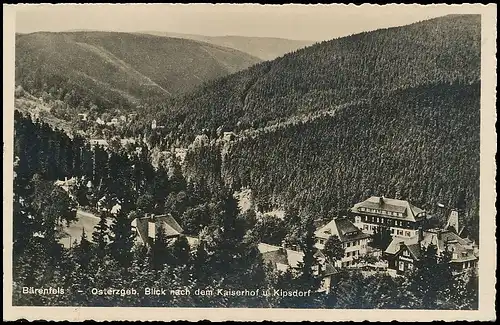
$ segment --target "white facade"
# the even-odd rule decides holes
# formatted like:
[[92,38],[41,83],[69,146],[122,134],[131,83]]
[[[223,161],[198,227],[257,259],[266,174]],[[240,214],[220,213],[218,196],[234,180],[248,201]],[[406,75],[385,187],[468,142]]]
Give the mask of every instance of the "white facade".
[[370,238],[369,236],[364,233],[352,223],[344,219],[333,219],[332,221],[323,227],[316,231],[316,242],[315,247],[322,251],[327,240],[331,236],[336,236],[341,240],[345,254],[341,260],[335,262],[335,267],[348,267],[355,264],[355,260],[362,256],[366,255]]
[[[390,230],[392,237],[410,238],[418,235],[418,229],[412,229],[404,228],[396,226],[391,226],[386,228]],[[355,220],[354,225],[360,229],[365,233],[373,235],[377,231],[383,226],[368,222],[364,222],[361,220],[361,216],[355,216]],[[401,224],[402,226],[403,221],[395,221],[396,225]]]

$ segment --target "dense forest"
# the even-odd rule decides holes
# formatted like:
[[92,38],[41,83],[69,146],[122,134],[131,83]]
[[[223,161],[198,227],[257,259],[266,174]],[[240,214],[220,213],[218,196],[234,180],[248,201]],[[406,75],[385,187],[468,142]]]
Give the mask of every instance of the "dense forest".
[[[178,124],[182,133],[198,132],[196,126],[204,127],[203,131],[211,140],[217,136],[213,128],[222,126],[221,120],[231,121],[221,130],[237,132],[236,140],[229,142],[214,142],[202,148],[196,147],[188,153],[186,171],[193,175],[204,175],[206,179],[221,177],[234,188],[251,187],[264,210],[292,204],[313,214],[319,219],[327,219],[334,215],[342,214],[355,203],[375,194],[408,199],[414,204],[429,211],[442,221],[444,214],[437,207],[438,203],[455,208],[459,194],[465,197],[465,213],[460,221],[469,228],[472,237],[477,239],[479,234],[479,145],[480,141],[479,16],[450,16],[403,27],[366,33],[323,43],[257,66],[214,83],[214,87],[201,89],[189,105],[197,114],[173,113],[168,121]],[[245,83],[253,77],[255,82],[245,96],[250,99],[245,107],[238,99]],[[267,120],[266,127],[243,129],[245,119],[257,121],[262,117]],[[299,92],[290,84],[297,77],[309,89]],[[337,58],[349,48],[348,65]],[[281,122],[272,122],[264,116],[289,117]],[[313,93],[314,97],[302,108],[300,103]],[[291,63],[280,71],[284,59]],[[284,105],[288,99],[296,104]],[[339,70],[330,68],[339,65]]]
[[[250,296],[144,295],[144,288],[162,288],[167,290],[241,290],[317,290],[321,280],[314,272],[317,263],[314,246],[314,219],[310,216],[288,210],[286,218],[290,223],[282,229],[292,229],[296,241],[304,253],[304,257],[297,270],[281,273],[265,263],[256,246],[262,240],[262,234],[252,214],[240,212],[232,190],[211,183],[209,191],[198,182],[186,181],[177,168],[170,171],[153,168],[146,159],[138,166],[129,162],[138,162],[129,154],[90,150],[83,145],[80,150],[70,150],[82,139],[72,138],[40,121],[33,121],[16,112],[15,119],[16,138],[15,155],[14,210],[13,299],[14,305],[65,306],[144,306],[229,307],[340,308],[396,308],[477,309],[477,277],[464,278],[452,275],[447,260],[436,260],[435,252],[429,251],[414,274],[406,279],[342,271],[334,274],[331,293],[315,294],[300,298],[269,295]],[[132,219],[147,212],[170,213],[180,220],[187,234],[198,235],[199,245],[192,247],[183,235],[173,242],[165,237],[162,231],[158,231],[154,243],[150,248],[134,245],[134,234],[130,225]],[[102,195],[118,198],[123,202],[121,211],[114,215],[105,211],[97,212],[101,219],[89,239],[83,231],[81,240],[68,249],[58,242],[62,224],[75,222],[77,208],[91,207],[94,203],[86,202]],[[74,198],[53,183],[55,178],[81,175],[100,183],[98,194],[86,191],[84,186],[77,185]],[[31,295],[22,293],[22,287],[49,287],[65,289],[65,295]],[[120,295],[96,294],[92,289],[114,288]],[[90,154],[88,171],[84,158]],[[35,164],[34,160],[50,163]]]
[[[193,174],[218,177],[220,175],[236,187],[251,187],[257,196],[268,198],[268,207],[296,204],[298,208],[307,207],[308,211],[319,217],[328,217],[344,212],[354,204],[372,195],[403,198],[431,212],[436,212],[437,203],[454,206],[461,190],[466,191],[467,215],[475,220],[469,226],[478,222],[477,218],[479,197],[479,84],[470,85],[437,85],[402,91],[389,98],[379,98],[363,105],[355,105],[339,110],[332,116],[328,115],[309,121],[292,124],[282,128],[260,133],[254,137],[244,137],[230,144],[228,152],[220,157],[221,147],[216,145],[194,150],[187,156],[188,165],[194,169]],[[474,233],[476,239],[478,234],[476,224]],[[199,160],[205,162],[197,168]]]
[[[313,272],[317,266],[314,232],[318,225],[342,215],[355,203],[373,194],[405,199],[442,219],[438,203],[450,208],[459,205],[466,213],[459,223],[467,225],[473,240],[479,237],[480,15],[451,15],[405,26],[368,32],[319,43],[222,78],[208,81],[189,93],[176,97],[153,93],[167,89],[168,77],[158,70],[151,71],[146,52],[133,52],[125,64],[125,41],[103,41],[103,33],[29,34],[17,39],[31,50],[43,44],[40,57],[18,55],[15,78],[31,94],[65,102],[68,107],[85,107],[102,112],[111,109],[133,109],[135,98],[145,97],[144,110],[133,123],[115,131],[116,135],[141,137],[148,142],[126,147],[91,147],[87,140],[16,112],[14,154],[14,303],[20,305],[42,305],[239,307],[477,309],[477,277],[464,278],[450,274],[449,256],[436,257],[432,247],[425,251],[414,272],[404,279],[343,269],[333,274],[331,292],[303,299],[275,297],[126,296],[104,296],[89,294],[88,288],[140,288],[158,286],[169,289],[223,288],[228,289],[319,289],[320,277]],[[199,238],[197,246],[191,246],[184,235],[172,243],[159,232],[151,249],[134,245],[130,221],[147,213],[171,214],[183,228],[185,235]],[[293,242],[305,254],[297,270],[279,273],[266,264],[258,250],[258,242],[276,245]],[[83,233],[81,241],[68,250],[58,243],[61,224],[74,222],[78,209],[90,210],[102,219],[90,239]],[[283,220],[269,217],[257,218],[254,208],[242,213],[233,192],[251,188],[253,205],[260,213],[280,208],[286,211]],[[72,295],[42,297],[20,294],[22,286],[66,287]],[[111,60],[98,72],[71,51],[77,48],[95,58]],[[159,153],[174,153],[176,149],[187,149],[184,161],[171,154],[167,162],[153,165],[153,157]],[[77,179],[72,197],[53,182],[65,177]],[[113,74],[118,63],[134,66],[125,79]],[[122,209],[114,216],[95,208],[102,199],[107,209],[119,203]],[[135,35],[144,47],[152,46],[154,37]],[[106,87],[96,86],[94,78],[107,76]],[[146,74],[154,86],[138,89]],[[53,50],[70,41],[69,52]],[[205,66],[186,62],[181,58],[183,68]],[[152,117],[163,127],[151,130]],[[48,58],[55,58],[54,65],[38,63]],[[340,257],[342,252],[337,242],[332,249]],[[177,40],[179,47],[192,41]],[[168,55],[153,64],[166,63]],[[76,70],[60,69],[67,64]],[[38,65],[38,69],[28,69],[29,64]],[[77,74],[84,70],[88,77]]]
[[168,130],[177,130],[180,135],[198,133],[203,129],[215,130],[219,127],[235,130],[262,127],[298,115],[334,109],[338,106],[356,103],[379,96],[390,97],[393,91],[435,84],[462,83],[477,82],[480,77],[480,15],[451,15],[404,26],[367,32],[323,42],[285,55],[272,61],[263,62],[248,69],[208,83],[166,107],[160,119]]

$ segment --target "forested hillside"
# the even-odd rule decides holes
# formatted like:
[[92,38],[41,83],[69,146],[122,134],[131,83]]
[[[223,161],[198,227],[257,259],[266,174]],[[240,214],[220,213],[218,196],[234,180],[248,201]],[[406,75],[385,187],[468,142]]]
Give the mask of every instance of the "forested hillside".
[[[220,175],[235,187],[250,186],[257,194],[258,199],[270,205],[294,204],[320,217],[346,209],[369,195],[399,196],[435,213],[437,202],[453,206],[460,192],[465,192],[468,218],[477,218],[479,194],[480,58],[480,16],[466,16],[452,15],[406,26],[365,33],[322,43],[272,61],[263,63],[205,86],[179,101],[176,106],[165,110],[164,122],[172,134],[174,127],[189,141],[204,128],[210,137],[217,128],[236,131],[241,137],[230,145],[228,153],[221,158],[206,154],[207,148],[193,152],[187,157],[193,173]],[[213,168],[206,168],[205,164],[210,162],[212,156]],[[194,167],[198,161],[204,161],[203,167]],[[211,150],[221,152],[221,147],[213,146]],[[211,173],[220,165],[222,170]]]
[[154,35],[180,38],[196,40],[235,49],[249,54],[264,60],[272,60],[285,54],[305,47],[313,44],[313,41],[301,40],[295,40],[279,38],[265,37],[251,37],[230,35],[226,36],[211,36],[163,32],[147,31],[142,33]]
[[16,85],[20,85],[29,92],[38,96],[45,92],[75,107],[81,105],[88,107],[93,103],[102,109],[120,107],[127,108],[145,100],[149,101],[187,92],[204,82],[233,73],[260,62],[258,58],[236,50],[191,40],[146,35],[111,32],[69,32],[59,33],[40,32],[30,34],[16,35]]
[[196,90],[165,110],[163,120],[172,128],[178,128],[181,134],[191,134],[203,128],[215,129],[220,126],[230,129],[244,129],[264,126],[268,122],[282,120],[294,115],[332,109],[339,105],[353,103],[376,96],[389,96],[394,90],[410,88],[435,83],[474,82],[480,79],[480,15],[452,15],[406,26],[379,30],[323,42],[289,54],[270,62],[264,62],[249,69],[218,80]]
[[[289,215],[296,221],[284,225],[283,230],[290,227],[297,230],[297,240],[301,247],[309,247],[297,270],[282,273],[272,269],[272,263],[265,263],[258,249],[260,235],[254,215],[240,212],[233,194],[220,184],[208,184],[201,181],[186,181],[175,167],[172,173],[152,168],[146,152],[135,155],[130,152],[107,152],[98,147],[91,151],[81,138],[72,138],[40,121],[34,121],[15,111],[15,146],[13,214],[13,304],[17,306],[85,306],[216,307],[347,308],[477,309],[477,278],[452,277],[442,262],[437,270],[432,259],[424,259],[417,273],[406,279],[374,274],[365,275],[355,270],[343,270],[332,275],[332,292],[300,297],[262,294],[257,296],[203,295],[190,294],[166,295],[145,294],[144,289],[153,287],[168,290],[241,290],[290,290],[316,291],[320,282],[313,272],[316,261],[314,246],[314,228],[310,214],[301,221],[298,215]],[[134,246],[134,233],[130,225],[132,219],[146,213],[171,213],[181,224],[186,234],[199,235],[198,245],[192,246],[183,235],[173,242],[159,230],[151,247]],[[69,249],[58,243],[62,223],[73,223],[77,218],[77,209],[89,208],[104,196],[121,199],[122,209],[114,215],[103,210],[96,215],[101,218],[89,239],[84,231],[81,238]],[[64,290],[64,294],[45,295],[23,294],[24,287],[58,288]],[[69,193],[53,183],[55,179],[77,175],[77,183]],[[118,290],[119,295],[96,294],[92,288]],[[87,189],[87,180],[99,185]],[[433,281],[427,280],[431,273]]]

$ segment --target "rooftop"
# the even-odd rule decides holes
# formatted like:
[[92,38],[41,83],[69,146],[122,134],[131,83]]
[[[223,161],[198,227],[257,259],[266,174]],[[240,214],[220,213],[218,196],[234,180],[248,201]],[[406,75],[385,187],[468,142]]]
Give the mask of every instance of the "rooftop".
[[[153,215],[134,219],[131,224],[136,227],[138,234],[139,240],[146,244],[150,246],[153,242],[153,238],[156,236],[156,232],[162,227],[165,235],[168,238],[176,237],[182,234],[183,230],[174,218],[170,215]],[[153,230],[149,228],[149,223],[154,223],[154,234],[148,233]]]
[[424,231],[422,240],[418,241],[418,236],[407,238],[392,237],[393,239],[385,251],[388,254],[395,255],[399,253],[402,247],[406,246],[414,258],[417,260],[421,257],[421,248],[431,245],[436,245],[438,255],[443,251],[450,250],[453,254],[451,262],[463,262],[477,259],[477,258],[473,244],[470,240],[462,238],[452,231],[439,229],[432,229]]
[[265,262],[267,263],[272,262],[279,270],[284,270],[289,267],[294,268],[298,268],[300,262],[302,262],[304,254],[303,253],[283,248],[284,247],[275,246],[263,243],[259,243],[258,248],[262,255]]
[[331,236],[337,235],[341,241],[344,242],[355,240],[362,239],[370,237],[370,235],[364,233],[351,222],[346,218],[335,218],[327,224],[319,229],[315,232],[315,236],[320,238],[327,239]]
[[407,202],[409,201],[382,197],[373,196],[364,201],[356,204],[351,209],[351,211],[365,214],[378,215],[393,219],[413,221],[424,219],[426,215],[425,211]]

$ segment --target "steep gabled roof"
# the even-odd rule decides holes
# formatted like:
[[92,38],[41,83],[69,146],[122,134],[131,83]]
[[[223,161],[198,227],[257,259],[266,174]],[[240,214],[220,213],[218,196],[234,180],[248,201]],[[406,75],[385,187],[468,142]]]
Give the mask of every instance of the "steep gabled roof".
[[[425,211],[409,203],[408,201],[381,197],[373,196],[364,201],[356,204],[351,209],[351,211],[366,214],[381,216],[392,219],[405,220],[414,222],[421,219],[425,218]],[[383,214],[373,211],[386,211],[392,214]],[[364,209],[368,209],[368,211],[361,211]],[[402,216],[398,215],[400,212]]]
[[410,245],[418,244],[418,238],[419,237],[415,236],[410,238],[394,237],[393,238],[391,242],[388,246],[385,251],[386,255],[387,254],[395,255],[400,251],[401,245],[411,246]]
[[439,229],[431,229],[425,231],[421,244],[422,246],[426,247],[430,245],[434,245],[437,247],[438,253],[448,250],[454,253],[452,257],[452,262],[462,262],[477,259],[473,242],[468,239],[462,238],[459,235],[452,231]]
[[174,218],[170,215],[157,215],[159,216],[155,216],[156,222],[158,223],[157,227],[159,224],[163,225],[165,233],[167,237],[179,235],[183,233],[183,229],[181,227]]
[[283,270],[285,267],[297,268],[299,267],[299,263],[303,261],[304,254],[301,252],[299,252],[288,249],[263,243],[259,243],[258,248],[266,262],[271,262],[276,265],[279,269]]
[[138,237],[137,239],[141,242],[151,247],[153,240],[148,234],[149,228],[148,222],[155,222],[155,234],[158,229],[162,226],[166,237],[175,237],[181,235],[183,232],[183,230],[174,218],[170,215],[158,215],[156,216],[150,216],[139,218],[134,219],[132,223],[137,229]]
[[420,259],[422,254],[420,245],[417,243],[413,244],[405,245],[408,249],[410,253],[415,260],[419,260]]
[[288,262],[286,251],[283,249],[277,249],[279,250],[269,251],[262,253],[263,259],[265,263],[281,264],[287,266],[289,265]]
[[319,238],[326,239],[334,235],[338,236],[341,241],[344,242],[366,238],[370,237],[370,235],[364,233],[351,222],[346,218],[335,218],[324,226],[319,229],[315,232],[315,236]]

